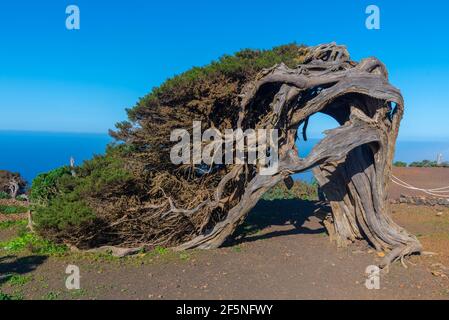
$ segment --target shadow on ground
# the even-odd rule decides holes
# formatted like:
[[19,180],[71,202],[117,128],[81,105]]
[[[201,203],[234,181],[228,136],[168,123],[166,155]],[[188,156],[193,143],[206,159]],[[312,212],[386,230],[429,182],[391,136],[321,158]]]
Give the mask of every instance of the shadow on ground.
[[[238,227],[232,238],[228,241],[227,245],[235,245],[244,242],[250,242],[274,237],[298,234],[319,234],[325,232],[324,227],[315,228],[311,228],[304,226],[319,208],[318,202],[312,201],[295,199],[293,200],[277,200],[271,201],[261,200],[250,213],[243,224]],[[261,230],[274,226],[284,226],[291,225],[295,227],[287,230],[278,230],[266,233],[258,234]]]
[[47,258],[46,256],[35,256],[19,257],[12,255],[0,257],[0,285],[8,281],[11,276],[16,275],[23,275],[32,272],[37,269],[37,267],[45,262]]

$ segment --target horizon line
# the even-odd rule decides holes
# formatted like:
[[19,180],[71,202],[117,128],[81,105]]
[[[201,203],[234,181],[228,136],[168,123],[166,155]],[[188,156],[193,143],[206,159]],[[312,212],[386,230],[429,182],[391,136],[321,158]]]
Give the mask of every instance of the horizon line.
[[38,133],[59,134],[93,134],[106,135],[110,136],[109,132],[99,131],[54,131],[42,130],[38,130],[8,129],[0,129],[0,133],[3,132],[14,132],[21,133],[19,132],[26,133]]
[[[0,129],[0,133],[4,132],[17,133],[25,133],[48,134],[86,134],[103,135],[111,137],[108,131],[58,131],[38,130],[34,130],[12,129]],[[404,138],[398,137],[397,141],[404,142],[444,142],[448,140],[448,137],[402,137]],[[309,140],[313,139],[314,140],[320,140],[324,138],[316,136],[310,136]]]

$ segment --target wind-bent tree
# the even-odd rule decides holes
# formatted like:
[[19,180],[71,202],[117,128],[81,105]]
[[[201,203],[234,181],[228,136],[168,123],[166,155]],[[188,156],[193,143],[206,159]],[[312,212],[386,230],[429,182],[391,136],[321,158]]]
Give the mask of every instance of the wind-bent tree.
[[16,198],[18,195],[23,193],[26,185],[26,181],[21,177],[19,173],[14,173],[4,170],[0,170],[0,192],[3,192],[7,194],[12,198]]
[[[345,47],[329,44],[315,47],[288,45],[265,51],[244,50],[233,56],[226,56],[204,68],[195,68],[166,82],[128,111],[129,121],[117,125],[118,130],[111,133],[120,143],[110,147],[106,155],[97,157],[78,168],[76,177],[69,176],[70,170],[63,170],[40,177],[42,184],[33,185],[34,201],[38,204],[36,218],[38,229],[43,235],[83,248],[90,248],[108,245],[136,248],[159,245],[170,246],[180,249],[219,247],[234,231],[265,192],[291,175],[313,168],[314,173],[332,209],[332,215],[323,221],[332,239],[343,247],[356,240],[365,239],[378,250],[388,252],[382,265],[386,265],[399,258],[422,250],[418,239],[390,220],[387,194],[394,150],[404,104],[399,90],[389,84],[386,67],[376,58],[363,59],[360,63],[352,62]],[[215,128],[222,132],[226,129],[279,129],[279,170],[273,175],[262,175],[258,166],[249,164],[215,165],[176,165],[170,162],[170,151],[175,142],[170,142],[170,133],[175,129],[192,129],[192,121],[201,121],[202,129]],[[326,137],[316,145],[307,158],[300,158],[295,144],[299,132],[306,138],[308,119],[319,112],[329,115],[339,123],[340,127],[326,132]],[[50,184],[57,192],[47,192]]]

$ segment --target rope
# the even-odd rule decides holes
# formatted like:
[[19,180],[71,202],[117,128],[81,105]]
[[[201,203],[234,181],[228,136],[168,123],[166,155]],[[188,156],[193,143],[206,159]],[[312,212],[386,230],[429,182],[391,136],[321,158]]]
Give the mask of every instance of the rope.
[[392,176],[392,182],[404,188],[417,191],[420,191],[433,196],[443,198],[449,198],[449,190],[445,190],[449,188],[449,186],[445,187],[430,189],[419,188],[412,185],[404,181],[393,175]]
[[449,186],[445,187],[432,189],[428,189],[418,188],[413,186],[393,175],[392,175],[394,179],[398,180],[398,181],[407,186],[411,188],[421,190],[425,190],[430,192],[443,193],[449,193],[449,190],[445,191],[438,191],[441,190],[449,189]]

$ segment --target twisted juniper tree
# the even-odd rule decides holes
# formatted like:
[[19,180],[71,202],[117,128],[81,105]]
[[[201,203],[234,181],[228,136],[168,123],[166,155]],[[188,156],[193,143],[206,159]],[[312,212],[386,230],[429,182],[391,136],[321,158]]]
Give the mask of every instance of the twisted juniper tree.
[[9,195],[13,199],[17,197],[18,195],[23,193],[26,186],[26,182],[21,176],[19,173],[13,173],[8,171],[2,170],[0,170],[0,192],[2,192]]
[[[129,121],[118,124],[117,130],[111,133],[120,143],[110,147],[106,155],[97,157],[78,168],[75,178],[64,173],[64,169],[52,182],[54,187],[64,192],[46,193],[44,200],[37,191],[36,220],[39,232],[46,236],[83,248],[97,247],[106,245],[135,248],[158,245],[171,246],[179,249],[219,247],[233,232],[266,191],[296,173],[312,169],[332,209],[332,214],[323,221],[332,239],[343,247],[356,240],[365,239],[378,250],[388,252],[382,265],[422,250],[418,239],[390,220],[387,194],[393,156],[404,104],[399,90],[389,84],[386,67],[376,58],[363,59],[360,63],[351,61],[346,47],[329,44],[315,47],[288,45],[265,51],[245,50],[202,68],[195,68],[168,81],[144,98],[133,108],[128,110]],[[170,160],[170,151],[174,143],[169,140],[173,129],[192,129],[192,121],[201,121],[202,129],[215,128],[221,132],[228,129],[278,129],[279,167],[274,175],[262,175],[258,166],[250,164],[211,165],[206,167],[196,164],[173,164]],[[308,119],[319,112],[329,115],[341,126],[328,132],[306,158],[299,157],[296,144],[298,133],[306,136]]]

